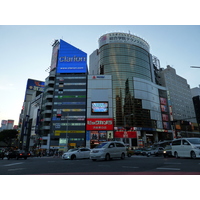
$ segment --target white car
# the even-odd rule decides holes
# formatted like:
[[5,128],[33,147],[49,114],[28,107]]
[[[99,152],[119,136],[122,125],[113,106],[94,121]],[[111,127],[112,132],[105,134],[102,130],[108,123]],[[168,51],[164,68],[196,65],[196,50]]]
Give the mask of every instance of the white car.
[[110,141],[108,142],[104,142],[100,144],[93,149],[91,150],[90,155],[90,159],[92,159],[94,161],[102,159],[109,160],[112,158],[118,158],[125,159],[126,152],[126,148],[123,142],[114,141]]
[[65,153],[62,155],[62,159],[66,159],[64,160],[69,159],[73,160],[76,159],[81,159],[88,158],[89,160],[90,156],[90,149],[88,148],[77,148],[73,149],[70,149]]

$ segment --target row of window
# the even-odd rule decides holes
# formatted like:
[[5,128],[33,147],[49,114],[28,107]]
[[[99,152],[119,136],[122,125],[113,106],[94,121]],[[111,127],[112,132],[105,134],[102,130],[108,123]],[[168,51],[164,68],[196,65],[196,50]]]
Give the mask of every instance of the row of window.
[[[63,112],[77,112],[86,111],[86,109],[79,109],[75,108],[77,109],[58,109],[61,110]],[[59,110],[57,109],[53,109],[54,112],[57,112]]]
[[86,95],[65,95],[63,96],[54,96],[54,98],[62,99],[67,98],[86,98]]
[[56,83],[56,85],[74,85],[72,86],[77,85],[86,85],[86,83]]
[[56,127],[65,126],[85,126],[85,123],[53,123],[53,127],[54,125],[56,129]]
[[86,76],[81,77],[83,76],[77,77],[71,76],[73,77],[56,77],[56,79],[63,80],[64,79],[68,79],[66,80],[71,79],[86,79]]
[[54,102],[54,105],[86,105],[86,102]]
[[[55,89],[56,92],[60,92],[60,91],[64,92],[62,91],[67,92],[65,91],[69,92],[76,91],[76,92],[81,91],[86,91],[86,89],[62,89],[64,90]],[[60,87],[60,86],[59,85],[59,87]],[[62,85],[62,87],[63,87],[63,86]]]
[[108,50],[114,52],[120,51],[129,52],[140,52],[146,55],[149,55],[149,53],[145,50],[137,46],[131,44],[115,43],[111,43],[106,45],[105,45],[101,47],[100,48],[99,52],[100,54],[104,51]]

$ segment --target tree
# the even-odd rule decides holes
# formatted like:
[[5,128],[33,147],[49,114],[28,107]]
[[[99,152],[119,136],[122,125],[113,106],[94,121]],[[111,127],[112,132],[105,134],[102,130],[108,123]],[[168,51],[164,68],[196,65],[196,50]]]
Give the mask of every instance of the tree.
[[18,133],[18,131],[14,129],[9,129],[11,130],[4,130],[0,132],[0,142],[4,142],[4,143],[8,145],[6,146],[11,146],[12,141],[13,139],[17,139]]

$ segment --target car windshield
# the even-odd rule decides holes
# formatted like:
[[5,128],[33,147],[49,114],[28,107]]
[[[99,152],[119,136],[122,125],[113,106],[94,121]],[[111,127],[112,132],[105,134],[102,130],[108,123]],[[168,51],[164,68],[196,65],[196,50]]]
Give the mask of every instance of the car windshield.
[[169,150],[172,149],[171,146],[167,146],[166,145],[165,150]]
[[188,138],[190,139],[187,138],[188,141],[193,144],[200,144],[200,138]]
[[108,143],[102,143],[98,145],[94,148],[102,148]]
[[71,152],[79,150],[77,148],[75,149],[69,149],[68,152]]

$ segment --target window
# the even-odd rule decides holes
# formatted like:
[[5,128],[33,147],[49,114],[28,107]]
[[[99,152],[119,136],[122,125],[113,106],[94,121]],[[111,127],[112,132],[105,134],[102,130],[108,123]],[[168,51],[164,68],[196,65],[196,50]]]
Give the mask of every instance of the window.
[[109,146],[109,148],[111,148],[115,147],[115,144],[113,143],[112,142]]
[[176,140],[172,142],[173,147],[175,145],[181,145],[181,140]]
[[121,143],[116,143],[116,147],[126,147]]

